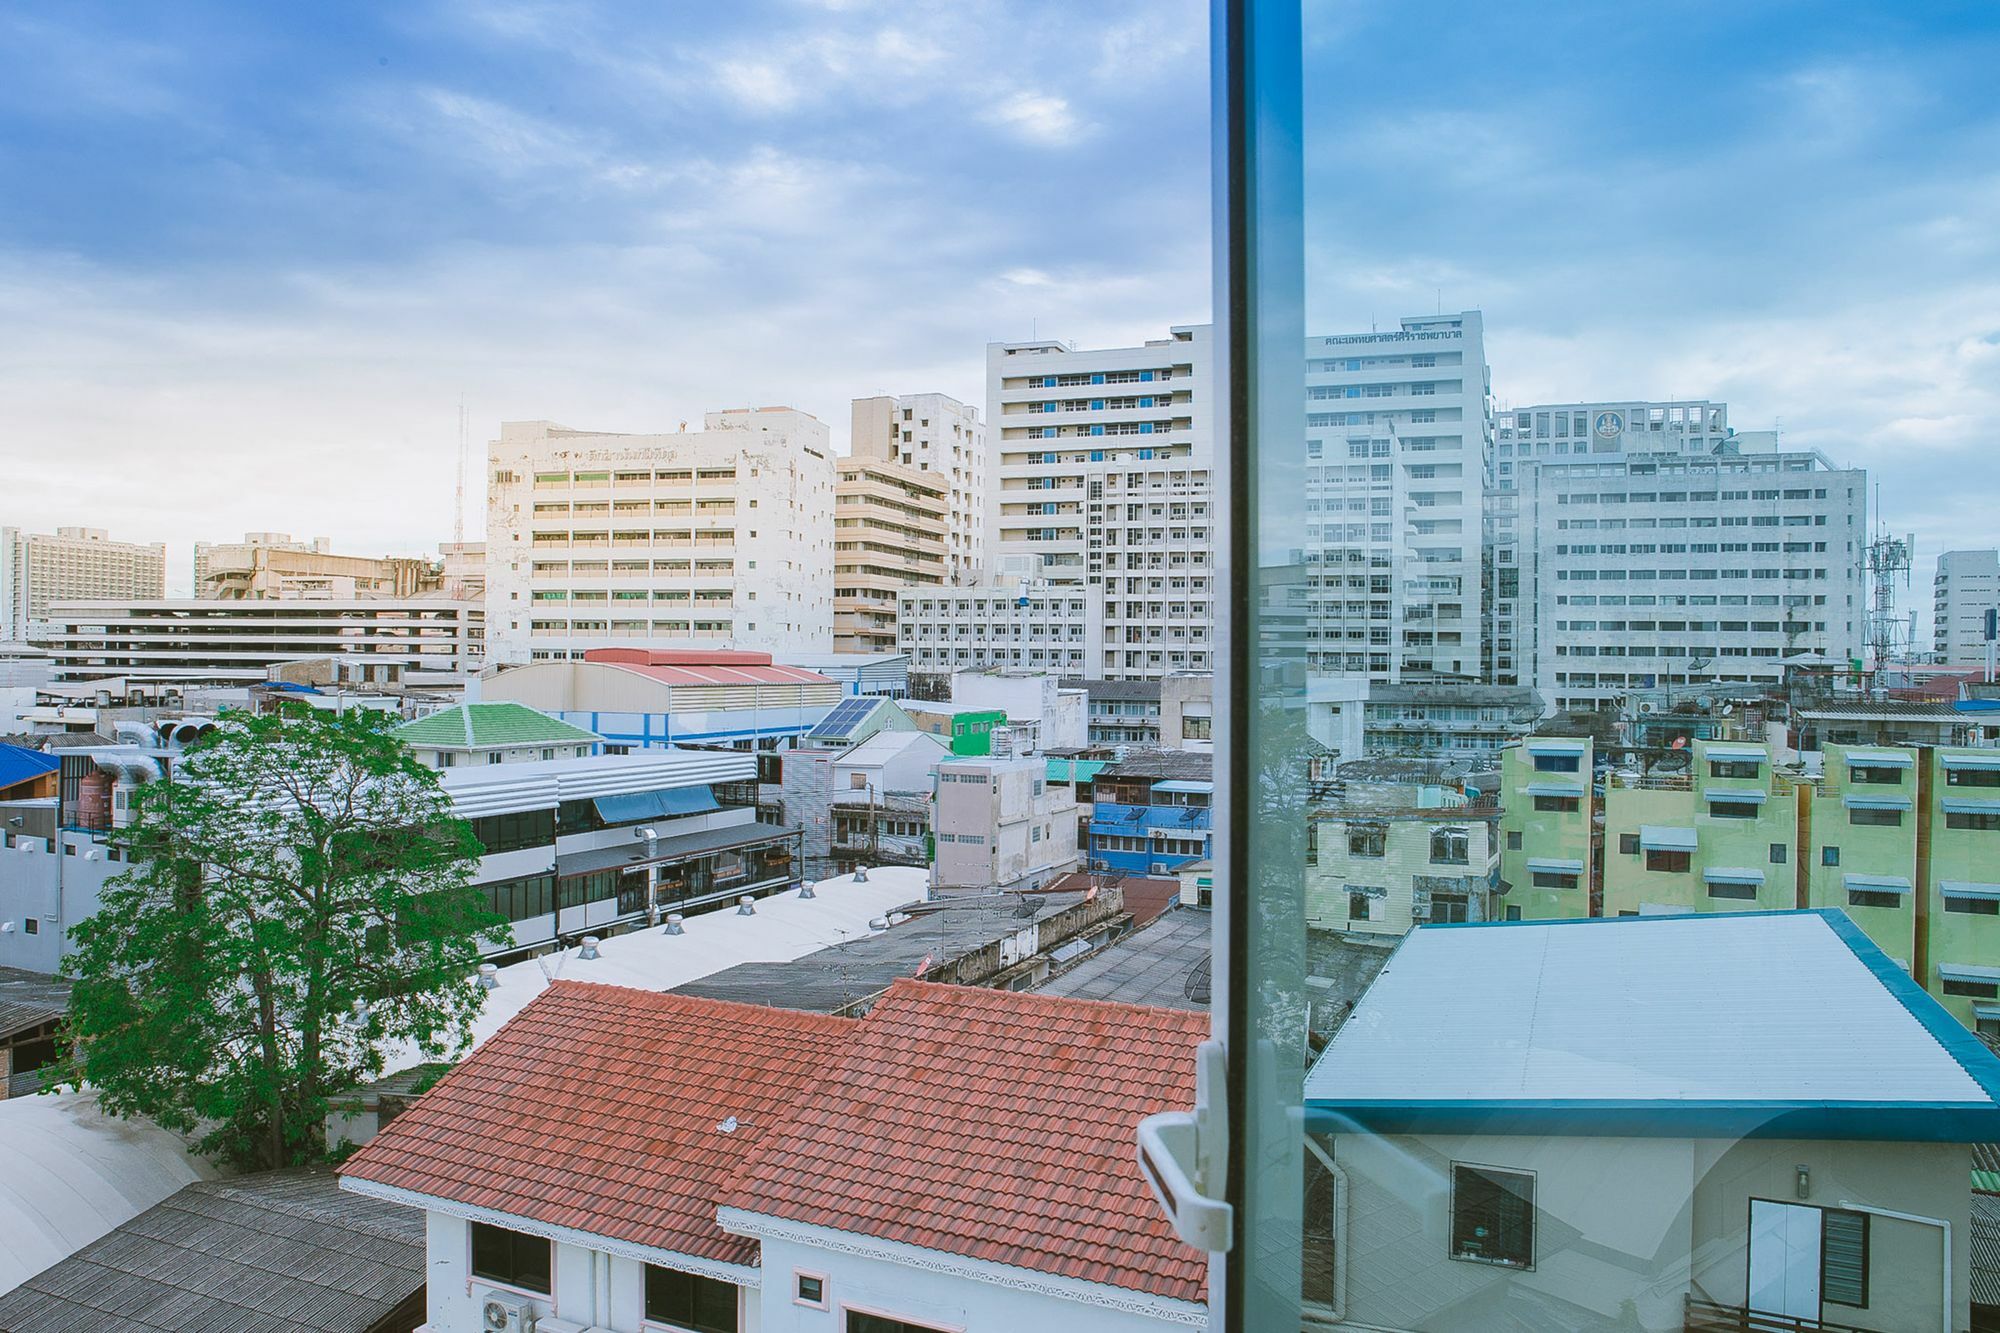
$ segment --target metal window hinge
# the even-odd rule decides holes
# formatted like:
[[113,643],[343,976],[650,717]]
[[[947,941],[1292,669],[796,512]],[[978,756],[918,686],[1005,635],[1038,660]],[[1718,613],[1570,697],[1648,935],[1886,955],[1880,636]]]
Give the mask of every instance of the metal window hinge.
[[1212,1253],[1229,1250],[1233,1239],[1233,1206],[1223,1199],[1228,1128],[1225,1096],[1225,1054],[1223,1044],[1212,1039],[1197,1046],[1196,1097],[1193,1111],[1159,1113],[1142,1119],[1137,1128],[1137,1162],[1178,1235],[1189,1244]]

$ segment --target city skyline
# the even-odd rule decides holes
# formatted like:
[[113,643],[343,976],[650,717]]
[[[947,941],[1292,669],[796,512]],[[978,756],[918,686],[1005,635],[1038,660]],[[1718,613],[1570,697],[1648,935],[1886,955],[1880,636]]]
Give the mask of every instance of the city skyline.
[[[551,419],[586,430],[659,431],[717,408],[785,403],[820,416],[844,450],[848,400],[876,393],[945,392],[977,405],[985,343],[1042,335],[1094,347],[1133,345],[1207,312],[1206,18],[1200,7],[960,6],[946,13],[775,3],[661,29],[641,12],[594,6],[433,7],[328,26],[198,7],[111,24],[107,10],[9,19],[6,172],[38,183],[0,211],[0,287],[13,314],[0,395],[18,460],[7,521],[34,529],[81,523],[168,546],[177,591],[191,543],[269,529],[330,536],[343,551],[417,553],[450,536],[459,401],[476,457],[504,420]],[[1629,397],[1727,400],[1741,429],[1781,426],[1787,442],[1872,471],[1892,530],[1918,532],[1920,571],[1942,550],[1990,544],[1971,478],[1987,480],[1982,431],[2000,406],[2000,293],[1988,275],[2000,189],[1963,165],[2000,130],[1963,91],[1995,49],[1992,25],[1919,12],[1803,31],[1781,11],[1692,25],[1648,15],[1593,69],[1510,96],[1506,73],[1536,39],[1476,18],[1434,35],[1402,32],[1382,6],[1315,15],[1313,41],[1373,52],[1340,87],[1314,90],[1307,119],[1331,122],[1307,188],[1367,201],[1310,241],[1315,330],[1356,331],[1436,308],[1484,310],[1500,404]],[[1388,95],[1431,40],[1442,80],[1418,103]],[[255,467],[260,486],[219,494],[202,472]],[[79,453],[103,461],[85,497],[67,479]],[[781,48],[757,39],[771,23],[793,35]],[[1686,99],[1695,70],[1712,95]]]

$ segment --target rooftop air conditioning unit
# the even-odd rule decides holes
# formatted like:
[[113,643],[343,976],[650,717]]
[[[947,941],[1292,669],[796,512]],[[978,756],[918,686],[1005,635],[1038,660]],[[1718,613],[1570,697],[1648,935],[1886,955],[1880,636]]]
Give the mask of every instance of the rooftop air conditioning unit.
[[536,1309],[532,1303],[516,1297],[496,1293],[487,1295],[482,1302],[481,1328],[488,1333],[535,1333],[538,1317]]

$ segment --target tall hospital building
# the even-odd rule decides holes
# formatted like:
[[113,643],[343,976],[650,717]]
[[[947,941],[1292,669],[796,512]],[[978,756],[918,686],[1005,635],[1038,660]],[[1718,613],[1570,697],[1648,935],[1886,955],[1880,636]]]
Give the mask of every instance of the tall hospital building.
[[506,423],[489,448],[486,609],[489,660],[500,663],[579,658],[593,646],[733,648],[785,653],[832,651],[835,471],[825,424],[804,412],[775,407],[709,412],[699,431],[630,435],[574,430],[543,421]]
[[1176,672],[1213,670],[1211,344],[1209,326],[1185,326],[1137,347],[1082,350],[1054,341],[990,344],[987,359],[988,436],[992,456],[986,491],[987,572],[999,586],[904,590],[899,618],[900,641],[914,671],[938,673],[969,666],[1018,667],[1109,679],[1150,679]]
[[19,641],[44,632],[52,604],[85,600],[129,602],[164,598],[166,558],[164,545],[112,541],[105,530],[85,527],[60,527],[55,534],[37,534],[6,526],[0,529],[0,642]]

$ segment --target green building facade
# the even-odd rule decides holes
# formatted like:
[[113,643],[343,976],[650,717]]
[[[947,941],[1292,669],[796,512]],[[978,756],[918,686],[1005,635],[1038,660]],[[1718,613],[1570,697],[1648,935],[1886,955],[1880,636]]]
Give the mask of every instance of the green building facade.
[[1924,984],[1960,1020],[1982,1032],[2000,1036],[2000,749],[1938,749],[1929,751],[1921,802],[1926,843],[1925,876],[1929,910]]
[[1532,920],[1574,918],[1592,915],[1588,873],[1592,855],[1592,777],[1594,758],[1591,740],[1583,738],[1529,737],[1502,752],[1500,878],[1503,885],[1502,910],[1508,918]]

